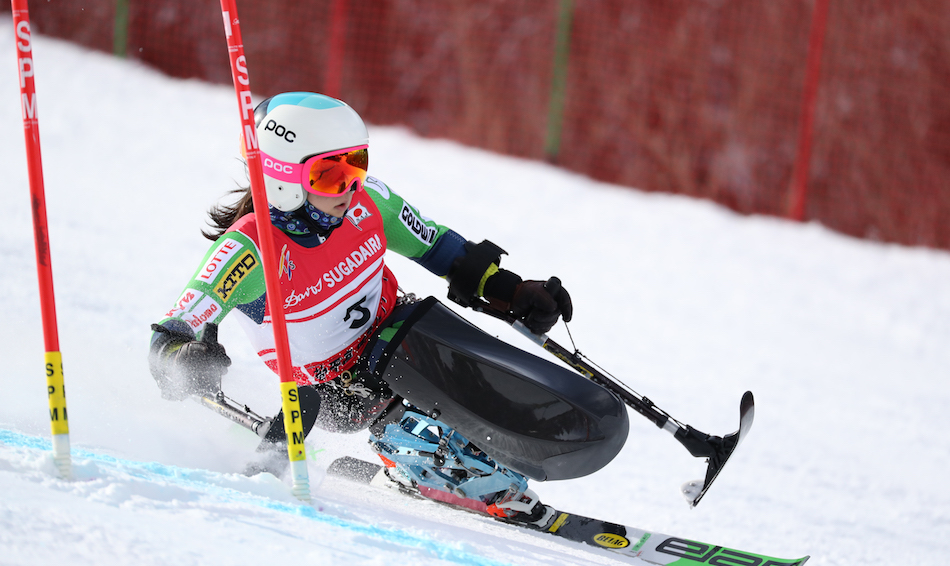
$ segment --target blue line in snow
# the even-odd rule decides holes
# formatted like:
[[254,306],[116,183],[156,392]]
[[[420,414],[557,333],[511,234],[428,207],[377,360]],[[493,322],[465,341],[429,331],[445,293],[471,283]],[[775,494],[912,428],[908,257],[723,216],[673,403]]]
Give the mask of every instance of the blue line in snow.
[[[502,566],[506,564],[467,552],[427,538],[396,529],[390,529],[356,522],[324,514],[311,506],[281,502],[260,495],[250,494],[209,482],[205,478],[223,476],[216,472],[184,468],[153,462],[136,462],[72,447],[73,458],[89,460],[118,467],[128,475],[148,481],[156,479],[171,480],[180,485],[200,489],[209,495],[298,516],[348,530],[393,544],[425,551],[440,559],[466,565],[485,566]],[[45,451],[51,451],[51,442],[47,439],[6,430],[0,428],[0,443],[10,446]]]

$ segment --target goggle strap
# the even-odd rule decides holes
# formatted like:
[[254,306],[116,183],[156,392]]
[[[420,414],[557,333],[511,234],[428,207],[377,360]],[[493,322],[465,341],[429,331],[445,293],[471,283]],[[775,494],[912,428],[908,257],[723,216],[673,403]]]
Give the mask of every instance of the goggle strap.
[[269,155],[261,151],[263,169],[265,174],[281,182],[288,182],[298,184],[301,182],[302,175],[304,171],[304,164],[284,162]]

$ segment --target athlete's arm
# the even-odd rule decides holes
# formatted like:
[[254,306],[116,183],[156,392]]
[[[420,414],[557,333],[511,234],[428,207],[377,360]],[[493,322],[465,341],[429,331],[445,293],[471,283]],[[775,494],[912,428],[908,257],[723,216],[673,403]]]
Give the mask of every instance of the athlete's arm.
[[[264,279],[259,252],[252,240],[237,232],[229,232],[218,239],[211,247],[178,299],[153,328],[149,356],[149,367],[165,398],[179,400],[197,391],[198,386],[209,381],[206,374],[215,373],[218,380],[231,362],[216,339],[216,326],[233,308],[240,308],[255,320],[258,309],[262,320],[264,297]],[[209,324],[214,325],[213,340],[203,339]]]
[[523,321],[532,332],[539,334],[547,332],[559,318],[570,321],[573,311],[570,295],[559,283],[555,286],[534,280],[523,280],[519,275],[499,267],[504,250],[487,240],[477,244],[469,241],[450,229],[426,218],[378,179],[369,177],[364,185],[384,217],[384,226],[389,248],[421,264],[435,274],[446,278],[449,283],[448,298],[462,306],[487,305],[490,309]]
[[441,277],[447,276],[454,262],[461,256],[465,255],[465,238],[449,228],[423,216],[418,210],[389,188],[385,183],[373,177],[368,177],[364,186],[383,216],[384,229],[387,240],[387,248],[418,263],[434,274]]

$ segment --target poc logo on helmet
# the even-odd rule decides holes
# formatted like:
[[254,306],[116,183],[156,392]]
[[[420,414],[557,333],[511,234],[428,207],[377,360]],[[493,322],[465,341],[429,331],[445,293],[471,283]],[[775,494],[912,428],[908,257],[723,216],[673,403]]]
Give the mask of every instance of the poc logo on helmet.
[[289,165],[276,162],[272,159],[266,156],[263,160],[263,167],[266,169],[270,169],[287,174],[293,174],[293,167]]
[[269,120],[265,125],[265,131],[272,131],[280,137],[284,138],[287,142],[292,143],[294,142],[296,136],[295,132],[289,130],[283,126],[278,124],[273,120]]

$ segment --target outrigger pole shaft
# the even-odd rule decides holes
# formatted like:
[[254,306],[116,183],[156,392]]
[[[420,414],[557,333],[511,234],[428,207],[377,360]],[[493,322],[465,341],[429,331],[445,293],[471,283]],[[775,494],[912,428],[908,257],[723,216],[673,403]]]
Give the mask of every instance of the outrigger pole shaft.
[[533,334],[521,321],[514,321],[510,324],[522,334],[559,359],[563,361],[590,380],[604,387],[619,396],[627,405],[662,429],[672,434],[695,457],[711,457],[716,454],[720,438],[706,434],[690,426],[678,422],[647,398],[639,395],[590,366],[577,352],[571,352],[546,336]]
[[[491,308],[486,301],[472,308],[504,321],[539,346],[567,364],[588,379],[617,395],[625,404],[660,428],[672,434],[694,457],[706,458],[708,464],[705,479],[701,482],[687,482],[682,491],[690,506],[695,507],[702,498],[751,427],[754,416],[754,398],[751,392],[745,392],[740,402],[740,429],[724,437],[709,435],[676,420],[645,397],[640,395],[606,375],[584,359],[578,351],[572,352],[550,339],[544,334],[535,334],[520,321],[510,315]],[[560,289],[561,281],[553,277],[544,284],[553,296]]]
[[194,396],[194,400],[236,423],[250,430],[262,438],[266,435],[272,422],[272,419],[261,417],[252,411],[246,406],[242,408],[234,404],[227,399],[222,391],[218,391],[215,395],[209,394],[201,396]]

